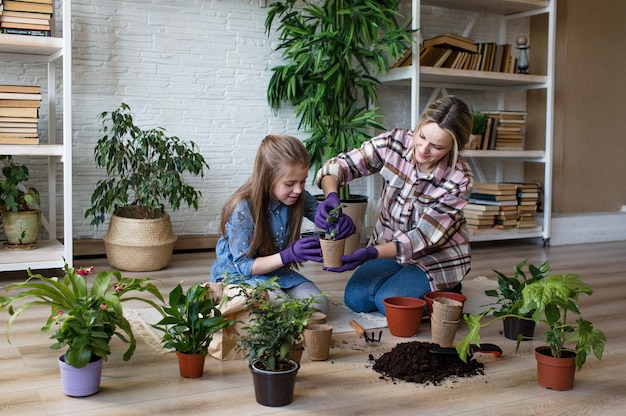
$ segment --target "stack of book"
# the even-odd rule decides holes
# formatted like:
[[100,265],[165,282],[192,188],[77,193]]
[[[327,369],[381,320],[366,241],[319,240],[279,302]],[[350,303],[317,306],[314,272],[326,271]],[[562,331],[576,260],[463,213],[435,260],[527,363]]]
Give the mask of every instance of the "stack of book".
[[515,184],[503,183],[476,183],[471,197],[470,202],[485,205],[496,206],[498,210],[494,219],[493,228],[503,229],[514,228],[517,224],[518,217],[517,206],[517,187]]
[[498,206],[494,205],[488,205],[468,203],[463,211],[467,227],[471,229],[475,229],[492,228],[494,225],[495,219],[499,212]]
[[0,0],[0,33],[9,34],[40,36],[51,36],[51,20],[54,8],[53,4],[53,0]]
[[[447,33],[424,40],[420,48],[420,65],[426,66],[466,70],[516,73],[516,59],[511,56],[512,45],[508,44],[497,44],[493,42],[477,43],[472,39],[453,33]],[[392,67],[408,66],[412,64],[411,47]]]
[[538,184],[532,183],[517,183],[518,211],[518,218],[519,216],[517,227],[520,228],[531,228],[539,225],[535,218],[535,215],[537,211],[539,196],[539,188]]
[[38,144],[39,140],[38,135],[38,125],[39,109],[41,102],[41,92],[39,86],[0,85],[0,144]]
[[483,150],[524,150],[524,142],[526,126],[526,112],[518,111],[486,111],[488,118],[486,130],[479,148]]

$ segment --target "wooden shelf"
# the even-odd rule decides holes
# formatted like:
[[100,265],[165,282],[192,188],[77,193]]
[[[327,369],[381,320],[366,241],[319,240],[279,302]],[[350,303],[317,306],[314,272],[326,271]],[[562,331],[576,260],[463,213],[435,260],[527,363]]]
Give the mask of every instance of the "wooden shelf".
[[59,38],[38,36],[16,35],[0,34],[0,53],[4,53],[26,55],[36,55],[49,57],[63,50],[63,39]]
[[28,268],[35,270],[39,269],[62,268],[64,264],[63,259],[65,253],[63,244],[53,239],[48,241],[39,241],[37,249],[27,250],[6,250],[0,246],[0,271],[11,271],[24,270]]
[[[442,86],[455,87],[467,89],[477,89],[484,90],[489,87],[496,88],[500,88],[523,87],[524,89],[545,88],[547,77],[540,75],[517,74],[485,71],[463,70],[444,68],[439,68],[420,66],[420,84],[423,86]],[[412,79],[414,69],[410,66],[405,67],[395,68],[390,69],[389,73],[379,78],[381,82],[386,83],[405,85],[409,85]]]
[[423,0],[420,2],[424,5],[464,10],[475,12],[495,14],[508,15],[538,10],[548,7],[550,2],[549,0],[499,0],[495,2],[492,0]]
[[64,152],[63,144],[53,145],[39,144],[41,145],[0,145],[0,154],[6,155],[23,156],[63,156]]

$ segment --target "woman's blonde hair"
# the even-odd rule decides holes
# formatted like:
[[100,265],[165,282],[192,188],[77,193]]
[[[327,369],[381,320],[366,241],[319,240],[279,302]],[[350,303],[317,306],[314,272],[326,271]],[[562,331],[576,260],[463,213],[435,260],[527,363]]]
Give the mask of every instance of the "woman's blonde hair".
[[448,132],[451,136],[453,140],[452,156],[450,159],[451,167],[455,166],[460,153],[467,144],[472,128],[473,121],[471,113],[467,104],[458,98],[450,95],[440,98],[427,107],[420,119],[416,131],[417,131],[424,125],[431,122],[435,123],[442,129]]
[[[272,190],[277,181],[294,167],[301,167],[308,170],[310,165],[310,159],[305,147],[301,141],[294,137],[282,134],[270,134],[263,139],[257,152],[251,177],[228,199],[223,208],[220,229],[224,236],[226,232],[226,224],[237,204],[244,200],[248,200],[255,225],[251,244],[248,253],[249,257],[265,256],[273,254],[283,247],[275,247],[267,212],[269,205],[273,198]],[[304,207],[304,192],[294,205],[289,206],[288,221],[289,233],[290,233],[288,245],[299,239]]]

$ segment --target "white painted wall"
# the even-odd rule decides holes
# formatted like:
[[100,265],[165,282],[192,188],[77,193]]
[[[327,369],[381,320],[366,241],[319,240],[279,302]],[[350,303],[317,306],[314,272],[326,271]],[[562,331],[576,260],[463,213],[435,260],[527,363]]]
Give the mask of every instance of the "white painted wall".
[[[73,148],[74,192],[73,223],[75,239],[99,239],[106,233],[107,223],[95,230],[84,217],[93,188],[102,175],[93,163],[93,147],[99,135],[98,115],[104,111],[112,111],[123,101],[131,106],[141,127],[161,126],[170,133],[196,142],[211,167],[203,179],[190,179],[204,195],[199,211],[183,209],[171,214],[177,235],[201,235],[217,233],[221,208],[225,200],[250,174],[259,141],[269,132],[284,132],[304,139],[289,107],[275,115],[269,108],[265,97],[271,67],[281,61],[273,51],[272,39],[263,32],[267,9],[260,7],[259,0],[185,0],[178,2],[167,0],[73,0]],[[40,85],[46,95],[45,65],[29,63],[0,62],[0,82]],[[461,31],[465,23],[463,16],[432,8],[422,13],[422,33],[425,38],[450,30]],[[379,103],[388,116],[387,127],[409,127],[410,114],[402,99],[405,92],[391,89],[381,91]],[[38,159],[29,163],[36,184],[43,193],[44,210],[46,206],[46,166]],[[494,108],[492,97],[480,94],[464,92],[459,94],[477,110]],[[487,19],[479,24],[471,36],[478,42],[491,39],[485,35],[496,29],[496,21]],[[512,27],[510,38],[527,32],[527,26]],[[525,104],[524,98],[514,97],[508,110]],[[358,193],[366,193],[367,181],[362,181],[352,189]],[[59,230],[64,226],[61,214],[62,190],[59,186]],[[46,107],[41,110],[42,128],[48,117]],[[60,19],[59,1],[56,18]]]

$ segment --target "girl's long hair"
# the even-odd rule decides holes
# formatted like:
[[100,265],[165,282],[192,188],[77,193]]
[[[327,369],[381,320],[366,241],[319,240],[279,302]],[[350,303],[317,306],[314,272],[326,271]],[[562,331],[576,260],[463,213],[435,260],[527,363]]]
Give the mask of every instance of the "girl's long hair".
[[[284,247],[275,247],[268,217],[268,207],[273,198],[272,189],[277,181],[294,167],[303,167],[308,170],[310,163],[310,159],[305,147],[301,141],[294,137],[282,134],[270,134],[263,139],[257,152],[252,175],[226,202],[222,210],[220,229],[222,234],[226,235],[226,224],[237,204],[244,200],[248,200],[255,225],[253,237],[248,253],[249,257],[267,256],[275,253]],[[295,204],[289,206],[288,225],[290,235],[288,245],[299,239],[301,229],[304,206],[304,193],[302,193]]]

